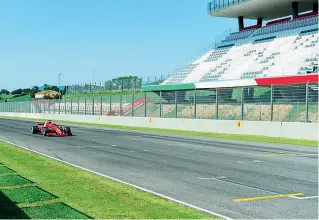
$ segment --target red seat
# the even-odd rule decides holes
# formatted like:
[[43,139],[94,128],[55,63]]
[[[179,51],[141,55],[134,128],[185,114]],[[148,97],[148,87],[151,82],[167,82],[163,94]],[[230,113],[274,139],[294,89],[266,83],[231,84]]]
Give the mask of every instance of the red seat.
[[297,16],[296,19],[306,18],[309,17],[313,16],[318,15],[318,11],[314,11],[309,13],[308,13]]
[[272,21],[267,23],[266,26],[272,25],[280,23],[283,23],[291,20],[290,16],[289,18],[285,18],[277,20]]

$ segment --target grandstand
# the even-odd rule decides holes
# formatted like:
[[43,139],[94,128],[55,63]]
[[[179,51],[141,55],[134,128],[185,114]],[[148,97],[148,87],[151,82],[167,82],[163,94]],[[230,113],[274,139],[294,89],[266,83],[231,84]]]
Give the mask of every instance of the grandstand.
[[[228,36],[213,49],[192,63],[182,71],[176,73],[159,85],[149,86],[143,86],[142,91],[165,91],[218,88],[223,87],[252,86],[265,85],[265,81],[270,85],[279,80],[280,84],[305,83],[307,82],[318,83],[318,52],[317,48],[319,36],[318,33],[318,5],[317,0],[302,0],[294,2],[290,0],[216,0],[208,3],[208,14],[217,17],[234,18],[238,19],[238,31],[233,33]],[[244,19],[256,19],[256,25],[244,27]]]

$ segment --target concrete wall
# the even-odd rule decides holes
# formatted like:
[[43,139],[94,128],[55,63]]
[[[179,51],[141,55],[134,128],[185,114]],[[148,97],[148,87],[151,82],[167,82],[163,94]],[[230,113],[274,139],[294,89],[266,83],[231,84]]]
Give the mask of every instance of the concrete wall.
[[[222,133],[235,134],[258,135],[274,137],[278,137],[313,140],[318,140],[318,123],[288,122],[280,122],[258,121],[238,121],[226,120],[186,119],[164,118],[125,117],[107,116],[79,115],[36,114],[28,113],[0,113],[0,116],[9,116],[31,118],[38,118],[56,120],[62,120],[93,123],[118,125],[142,127],[187,130],[193,131]],[[240,122],[240,126],[238,126],[238,122]]]

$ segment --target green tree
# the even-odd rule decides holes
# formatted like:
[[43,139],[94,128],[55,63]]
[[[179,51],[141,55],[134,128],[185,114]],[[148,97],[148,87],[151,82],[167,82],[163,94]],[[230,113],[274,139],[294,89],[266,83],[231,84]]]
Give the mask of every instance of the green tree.
[[3,94],[8,95],[9,93],[9,91],[5,89],[2,89],[0,92],[0,94]]
[[35,96],[35,93],[39,92],[39,87],[35,86],[31,89],[30,96],[32,98],[36,97]]

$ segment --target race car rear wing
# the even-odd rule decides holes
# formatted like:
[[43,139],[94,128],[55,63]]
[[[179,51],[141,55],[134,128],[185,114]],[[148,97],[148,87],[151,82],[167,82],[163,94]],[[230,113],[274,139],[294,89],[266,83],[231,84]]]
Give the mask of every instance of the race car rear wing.
[[46,124],[43,122],[36,122],[36,124],[35,122],[36,126],[40,126]]

